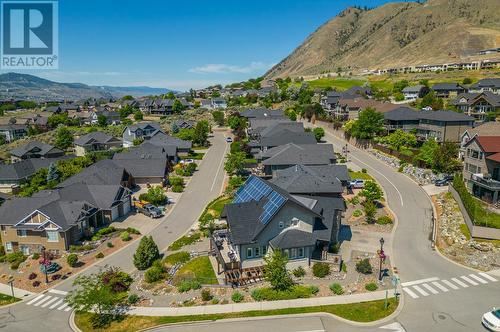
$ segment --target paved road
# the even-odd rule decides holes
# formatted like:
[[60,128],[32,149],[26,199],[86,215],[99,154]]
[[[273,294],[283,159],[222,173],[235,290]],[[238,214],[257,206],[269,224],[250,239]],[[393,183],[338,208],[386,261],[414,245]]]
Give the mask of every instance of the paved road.
[[[191,180],[185,191],[170,214],[150,233],[161,250],[165,248],[187,231],[199,217],[207,203],[219,196],[224,180],[224,171],[223,167],[224,157],[229,149],[225,139],[224,133],[216,132],[211,140],[212,145],[203,160],[198,170]],[[69,278],[56,287],[56,292],[48,293],[36,301],[23,303],[6,308],[0,309],[0,330],[11,331],[24,331],[28,332],[39,331],[47,332],[52,331],[62,332],[70,330],[68,322],[70,312],[66,307],[62,307],[64,303],[59,301],[64,297],[64,292],[71,290],[73,278]],[[82,273],[91,273],[95,272],[104,265],[115,266],[120,266],[124,271],[131,272],[135,269],[132,263],[132,257],[138,245],[138,241],[120,251],[103,259],[100,264],[87,269]]]

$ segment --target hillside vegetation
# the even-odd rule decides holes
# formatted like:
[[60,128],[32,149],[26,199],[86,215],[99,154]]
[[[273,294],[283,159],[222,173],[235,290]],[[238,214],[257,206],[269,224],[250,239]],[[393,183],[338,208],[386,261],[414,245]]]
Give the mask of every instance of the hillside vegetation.
[[421,64],[454,62],[481,57],[477,55],[478,50],[500,47],[500,8],[498,0],[430,0],[421,4],[415,2],[391,3],[369,10],[364,10],[357,8],[348,8],[316,30],[291,54],[266,73],[266,78],[309,75],[340,71],[345,72],[367,69],[379,69]]

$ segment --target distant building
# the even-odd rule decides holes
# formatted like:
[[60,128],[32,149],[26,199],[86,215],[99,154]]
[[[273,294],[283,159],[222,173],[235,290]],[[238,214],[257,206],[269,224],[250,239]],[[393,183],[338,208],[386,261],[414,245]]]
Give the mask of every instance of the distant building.
[[24,159],[39,158],[55,158],[60,157],[64,155],[64,151],[53,146],[39,141],[30,141],[29,143],[13,149],[10,152],[12,162],[16,162],[20,161]]
[[86,134],[80,137],[74,141],[75,151],[76,156],[83,156],[90,152],[107,151],[112,149],[121,147],[122,141],[112,136],[102,132],[97,131]]

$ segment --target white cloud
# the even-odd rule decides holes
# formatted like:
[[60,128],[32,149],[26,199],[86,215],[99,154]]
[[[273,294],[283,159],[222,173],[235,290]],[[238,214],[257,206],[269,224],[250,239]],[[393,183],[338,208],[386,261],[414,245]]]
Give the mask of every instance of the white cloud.
[[247,66],[242,66],[223,64],[207,64],[203,66],[196,67],[189,69],[189,72],[200,74],[226,74],[235,73],[246,74],[251,73],[257,71],[266,70],[272,67],[274,64],[268,64],[261,62],[252,62]]

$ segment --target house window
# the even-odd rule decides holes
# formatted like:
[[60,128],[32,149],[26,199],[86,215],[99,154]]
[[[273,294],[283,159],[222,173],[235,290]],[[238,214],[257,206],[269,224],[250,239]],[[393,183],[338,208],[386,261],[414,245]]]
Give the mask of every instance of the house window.
[[7,242],[5,246],[6,253],[7,252],[11,252],[13,251],[13,247],[11,242]]
[[288,258],[289,258],[290,254],[289,256],[289,250],[287,249],[286,248],[283,252],[285,257]]
[[284,228],[284,224],[281,220],[279,223],[279,228],[282,228],[280,229]]
[[267,246],[262,246],[262,254],[265,255],[266,255],[267,251]]
[[27,230],[17,230],[17,235],[20,237],[27,237]]
[[292,248],[290,252],[290,258],[293,259],[297,258],[297,250],[296,248]]
[[304,248],[302,247],[300,248],[298,248],[298,256],[299,258],[303,258],[304,256]]
[[297,226],[299,221],[297,218],[293,218],[292,220],[292,224],[293,226]]
[[47,231],[47,241],[50,242],[58,242],[59,240],[58,232],[56,231]]
[[247,258],[252,258],[253,256],[253,248],[247,248]]
[[260,247],[255,247],[255,257],[260,257]]

